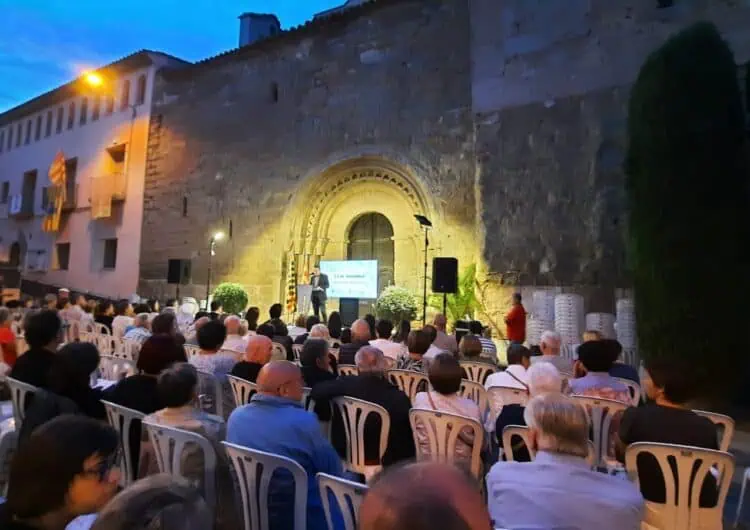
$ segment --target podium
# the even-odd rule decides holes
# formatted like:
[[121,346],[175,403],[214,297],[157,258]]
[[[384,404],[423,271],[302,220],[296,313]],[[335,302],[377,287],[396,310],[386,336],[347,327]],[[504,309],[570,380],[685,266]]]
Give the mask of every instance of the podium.
[[309,315],[312,307],[311,303],[312,289],[312,285],[306,284],[297,284],[297,314]]

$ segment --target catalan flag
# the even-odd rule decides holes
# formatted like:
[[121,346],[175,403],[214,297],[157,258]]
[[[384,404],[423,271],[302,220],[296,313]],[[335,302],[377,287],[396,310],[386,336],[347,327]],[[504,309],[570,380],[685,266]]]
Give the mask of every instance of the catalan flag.
[[67,183],[65,158],[63,152],[59,150],[49,169],[48,175],[51,185],[47,190],[48,196],[48,209],[44,218],[42,226],[43,231],[48,232],[57,232],[60,227],[60,221],[63,205],[66,199],[66,185]]

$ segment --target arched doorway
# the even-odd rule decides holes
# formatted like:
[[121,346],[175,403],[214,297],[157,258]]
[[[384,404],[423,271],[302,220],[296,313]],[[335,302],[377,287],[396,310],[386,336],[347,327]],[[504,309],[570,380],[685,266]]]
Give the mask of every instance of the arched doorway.
[[379,213],[367,213],[357,218],[352,224],[349,230],[347,240],[347,260],[378,260],[378,294],[386,287],[394,284],[394,231],[391,223],[386,216]]

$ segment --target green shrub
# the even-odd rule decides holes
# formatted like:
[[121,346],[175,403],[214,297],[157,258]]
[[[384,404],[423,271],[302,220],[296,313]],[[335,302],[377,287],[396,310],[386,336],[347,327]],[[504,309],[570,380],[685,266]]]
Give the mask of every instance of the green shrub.
[[378,318],[390,320],[396,325],[402,320],[412,321],[416,318],[417,310],[417,304],[415,296],[405,288],[396,286],[388,286],[381,294],[375,304],[375,310]]
[[215,290],[213,294],[213,299],[221,304],[224,311],[228,313],[240,313],[245,310],[248,304],[248,295],[241,284],[227,282],[219,285]]

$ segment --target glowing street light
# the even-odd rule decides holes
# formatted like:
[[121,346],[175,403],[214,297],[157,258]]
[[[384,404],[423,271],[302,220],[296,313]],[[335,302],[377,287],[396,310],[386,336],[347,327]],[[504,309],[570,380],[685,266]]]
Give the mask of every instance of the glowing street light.
[[212,258],[217,253],[215,252],[216,242],[221,241],[224,237],[225,233],[221,231],[217,231],[211,236],[209,244],[209,250],[208,261],[207,276],[206,299],[206,311],[210,310],[209,304],[210,296],[210,288],[212,272]]
[[224,232],[220,231],[217,232],[213,234],[213,240],[217,241],[221,241],[224,237],[225,236]]
[[89,72],[84,75],[84,80],[89,86],[97,88],[102,86],[104,82],[102,76],[94,72]]

